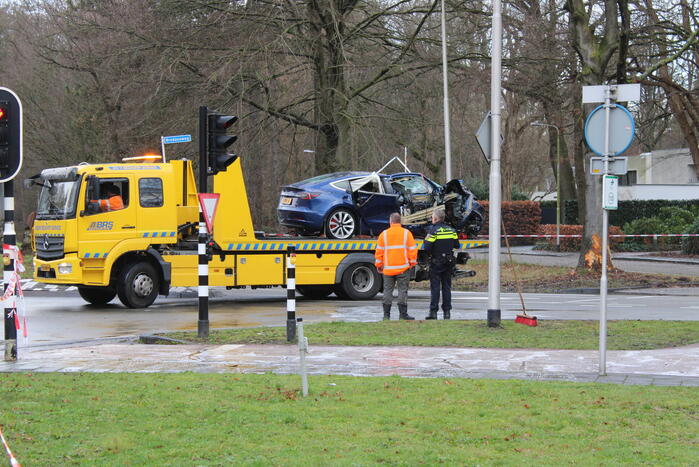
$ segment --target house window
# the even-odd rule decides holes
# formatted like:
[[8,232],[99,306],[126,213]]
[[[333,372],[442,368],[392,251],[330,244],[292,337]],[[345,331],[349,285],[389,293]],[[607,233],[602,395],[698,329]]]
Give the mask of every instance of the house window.
[[688,183],[699,183],[699,178],[696,171],[696,167],[695,164],[688,164],[689,170],[689,179]]
[[619,186],[628,186],[637,184],[637,171],[633,170],[630,170],[624,175],[619,176]]

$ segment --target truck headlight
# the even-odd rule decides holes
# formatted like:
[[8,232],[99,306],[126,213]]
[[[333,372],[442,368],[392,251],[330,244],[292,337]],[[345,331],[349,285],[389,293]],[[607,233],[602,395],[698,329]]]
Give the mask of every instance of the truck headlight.
[[72,264],[63,262],[59,264],[57,269],[59,274],[71,274],[72,272]]

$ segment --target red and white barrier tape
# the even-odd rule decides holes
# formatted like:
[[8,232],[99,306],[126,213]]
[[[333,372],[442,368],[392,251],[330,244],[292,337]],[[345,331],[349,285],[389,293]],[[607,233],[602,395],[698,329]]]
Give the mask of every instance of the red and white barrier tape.
[[[613,234],[608,237],[626,238],[624,237],[651,237],[655,238],[660,237],[699,237],[699,234]],[[563,238],[579,238],[583,236],[580,234],[565,234],[558,235],[552,234],[542,234],[538,235],[507,235],[508,238],[554,238],[558,237]],[[489,238],[489,235],[479,235],[478,238]],[[505,234],[500,236],[504,238]]]
[[11,467],[21,467],[21,465],[18,461],[14,456],[10,449],[8,444],[5,439],[1,429],[0,430],[0,437],[7,453],[10,459],[10,463]]

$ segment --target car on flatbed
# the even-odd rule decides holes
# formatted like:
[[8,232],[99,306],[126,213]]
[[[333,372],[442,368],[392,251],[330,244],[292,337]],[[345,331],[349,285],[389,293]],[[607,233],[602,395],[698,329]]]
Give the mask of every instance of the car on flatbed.
[[484,218],[483,209],[461,180],[453,180],[443,186],[418,173],[406,172],[387,174],[372,172],[336,172],[315,177],[282,187],[278,208],[278,221],[291,232],[303,235],[323,234],[329,238],[348,239],[358,235],[375,236],[388,227],[388,217],[393,212],[401,212],[403,224],[417,236],[423,237],[430,223],[431,213],[435,208],[442,207],[446,210],[446,221],[467,237],[473,237],[480,232]]

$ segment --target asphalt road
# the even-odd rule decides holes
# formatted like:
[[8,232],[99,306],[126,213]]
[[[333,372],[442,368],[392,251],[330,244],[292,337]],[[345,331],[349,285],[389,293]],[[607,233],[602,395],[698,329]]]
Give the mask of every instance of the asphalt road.
[[[148,309],[133,310],[124,308],[117,300],[104,307],[88,306],[74,291],[36,292],[27,292],[25,300],[28,325],[28,345],[20,340],[20,345],[38,346],[96,339],[131,336],[169,330],[197,330],[198,304],[195,294],[182,297],[160,298]],[[213,287],[210,308],[210,328],[244,327],[286,325],[286,289],[240,290],[227,291]],[[639,295],[610,295],[608,299],[608,319],[630,319],[699,320],[699,301],[697,296],[662,296],[643,294]],[[596,295],[551,294],[523,294],[527,311],[541,319],[599,319],[599,299]],[[297,300],[297,316],[308,322],[335,320],[352,321],[375,321],[381,319],[380,295],[374,300],[359,302],[330,298],[326,300]],[[452,319],[486,319],[487,294],[480,292],[454,292]],[[424,319],[429,304],[429,291],[410,291],[409,312],[418,319]],[[502,319],[513,319],[522,310],[518,294],[501,294]]]

